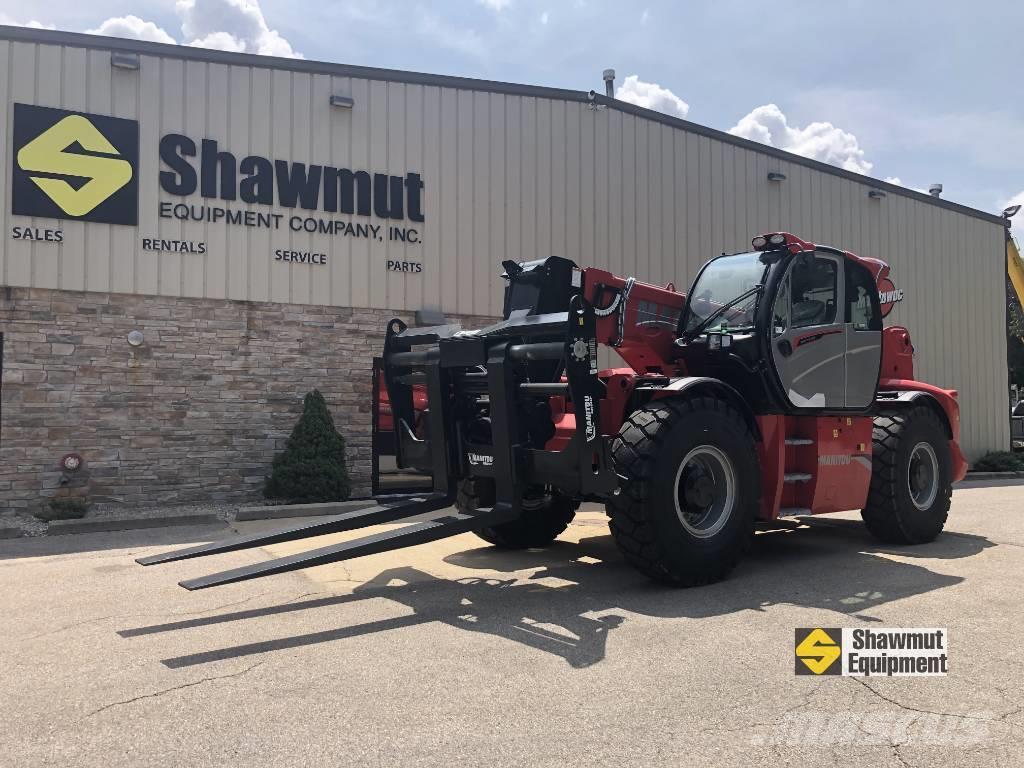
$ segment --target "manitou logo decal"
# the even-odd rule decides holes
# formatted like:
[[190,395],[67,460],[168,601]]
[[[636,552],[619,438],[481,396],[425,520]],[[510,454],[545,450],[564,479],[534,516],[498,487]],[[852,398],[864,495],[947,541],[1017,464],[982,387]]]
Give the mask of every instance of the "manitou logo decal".
[[493,465],[493,456],[484,454],[474,453],[471,452],[467,454],[468,459],[470,464],[474,466],[481,466],[488,467]]
[[904,297],[904,293],[903,289],[897,289],[889,278],[883,278],[878,281],[879,297],[881,313],[884,318],[890,313],[896,304],[902,301]]
[[12,173],[12,212],[17,215],[79,220],[115,224],[136,225],[137,219],[138,122],[132,120],[15,103],[14,110],[13,143],[16,161]]
[[594,401],[592,395],[584,395],[584,402],[585,428],[586,441],[591,443],[596,437],[596,427],[594,417]]

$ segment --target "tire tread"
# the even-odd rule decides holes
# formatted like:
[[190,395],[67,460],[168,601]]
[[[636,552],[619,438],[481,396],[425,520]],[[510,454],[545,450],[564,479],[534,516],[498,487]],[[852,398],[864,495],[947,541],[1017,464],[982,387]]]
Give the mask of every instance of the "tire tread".
[[753,539],[753,516],[738,546],[710,567],[695,570],[687,563],[679,563],[664,545],[656,530],[649,501],[656,468],[657,458],[675,425],[700,411],[717,412],[733,422],[749,436],[749,443],[753,452],[754,439],[742,415],[725,401],[711,397],[661,400],[634,411],[624,423],[612,446],[616,470],[625,480],[620,487],[620,492],[607,503],[611,533],[621,553],[628,563],[652,579],[675,586],[698,586],[721,580],[732,570]]

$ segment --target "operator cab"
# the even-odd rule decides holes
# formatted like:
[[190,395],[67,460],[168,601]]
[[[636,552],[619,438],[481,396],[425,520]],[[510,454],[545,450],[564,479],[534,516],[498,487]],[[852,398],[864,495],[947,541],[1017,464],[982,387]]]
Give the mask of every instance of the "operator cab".
[[701,269],[689,293],[680,322],[678,346],[689,375],[715,377],[735,387],[760,413],[786,413],[864,411],[875,401],[881,362],[882,319],[875,276],[864,260],[835,249],[813,245],[783,233],[753,238],[754,251],[713,258]]

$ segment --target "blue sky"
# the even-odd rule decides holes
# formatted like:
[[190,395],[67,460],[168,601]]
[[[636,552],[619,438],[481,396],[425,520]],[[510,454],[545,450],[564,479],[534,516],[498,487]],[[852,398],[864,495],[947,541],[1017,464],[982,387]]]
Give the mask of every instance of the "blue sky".
[[829,162],[917,188],[941,181],[945,198],[995,211],[1015,196],[1024,202],[1024,104],[1019,83],[1024,4],[953,0],[837,0],[757,2],[753,0],[617,3],[594,0],[453,0],[432,3],[395,0],[336,0],[316,3],[291,0],[135,0],[128,2],[50,0],[46,5],[0,0],[0,23],[36,24],[74,31],[92,31],[219,48],[581,89],[601,88],[601,69],[615,67],[623,98]]

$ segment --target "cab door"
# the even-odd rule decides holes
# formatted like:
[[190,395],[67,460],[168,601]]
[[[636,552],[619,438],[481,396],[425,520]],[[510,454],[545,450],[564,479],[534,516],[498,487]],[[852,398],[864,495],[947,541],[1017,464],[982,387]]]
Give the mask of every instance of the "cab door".
[[794,408],[842,409],[846,407],[846,366],[847,340],[844,307],[844,258],[819,251],[812,254],[801,254],[792,261],[778,291],[773,311],[771,350],[773,365],[788,401]]
[[845,303],[846,375],[846,407],[864,409],[874,401],[880,372],[882,349],[882,320],[877,285],[872,274],[865,266],[852,260],[846,260]]

